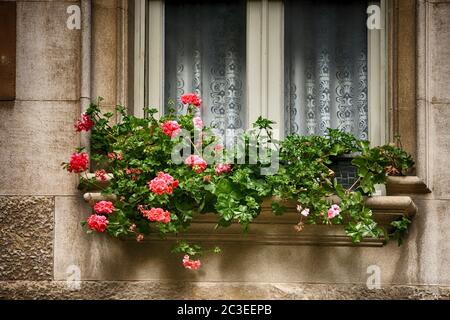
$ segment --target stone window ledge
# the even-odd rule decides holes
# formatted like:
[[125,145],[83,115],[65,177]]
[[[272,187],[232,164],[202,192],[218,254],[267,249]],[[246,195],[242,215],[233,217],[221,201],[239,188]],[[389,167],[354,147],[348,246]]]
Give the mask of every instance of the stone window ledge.
[[[306,225],[300,233],[293,228],[300,221],[300,216],[296,210],[296,202],[286,202],[287,212],[280,216],[275,216],[271,210],[271,200],[263,202],[261,215],[253,221],[247,234],[242,234],[242,226],[234,224],[227,228],[215,228],[217,220],[215,214],[202,214],[195,217],[188,232],[182,234],[182,238],[188,241],[202,242],[211,241],[218,243],[235,243],[250,242],[254,244],[289,245],[312,245],[335,246],[364,246],[379,247],[385,245],[385,239],[364,239],[358,244],[353,244],[350,239],[345,233],[342,226],[336,225]],[[415,215],[417,208],[409,196],[374,196],[366,199],[366,206],[372,209],[375,221],[389,231],[391,228],[390,223],[404,216],[411,218]],[[84,193],[84,199],[92,205],[97,201],[109,199],[114,200],[114,196],[105,196],[98,192]],[[164,241],[156,234],[146,236],[145,241]],[[167,240],[176,240],[177,236],[168,236]]]
[[[183,239],[190,241],[212,241],[220,243],[239,243],[247,241],[256,244],[293,245],[317,245],[340,246],[381,246],[385,245],[385,239],[364,239],[358,244],[353,244],[350,238],[346,236],[342,226],[335,225],[331,226],[323,225],[306,225],[300,233],[293,228],[299,221],[300,217],[296,210],[296,204],[292,202],[286,202],[287,212],[281,216],[276,216],[272,213],[270,201],[265,201],[262,206],[262,211],[259,217],[252,223],[248,234],[243,234],[241,225],[235,224],[227,228],[215,229],[216,223],[216,216],[212,214],[197,215],[188,232],[182,235]],[[404,216],[411,218],[415,215],[417,208],[411,198],[404,194],[422,194],[430,192],[423,181],[417,176],[404,176],[402,177],[389,177],[386,184],[387,196],[374,196],[366,199],[366,205],[372,209],[375,221],[389,231],[391,230],[390,223]],[[116,200],[114,195],[103,195],[99,192],[86,192],[84,196],[85,201],[92,205],[101,200]],[[108,175],[106,181],[97,183],[100,189],[107,186],[113,175]],[[157,234],[147,236],[145,241],[162,241]],[[96,176],[92,173],[88,173],[87,177],[92,179]],[[168,240],[176,240],[177,236],[168,236]],[[85,189],[89,190],[88,185],[81,184]],[[93,188],[89,191],[99,191]],[[333,199],[336,203],[339,199]]]
[[432,192],[431,191],[422,179],[416,176],[389,176],[386,185],[386,190],[388,195],[424,194]]

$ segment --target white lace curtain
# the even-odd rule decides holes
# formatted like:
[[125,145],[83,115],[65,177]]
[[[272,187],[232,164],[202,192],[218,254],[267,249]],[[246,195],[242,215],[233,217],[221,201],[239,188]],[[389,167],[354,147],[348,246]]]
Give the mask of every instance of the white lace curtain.
[[286,134],[295,134],[306,135],[317,134],[324,135],[329,127],[336,128],[352,133],[357,137],[364,139],[368,139],[368,122],[367,75],[367,37],[366,18],[367,1],[358,0],[333,1],[321,0],[313,0],[295,1],[287,0],[285,4],[285,124]]
[[236,131],[245,127],[245,50],[246,18],[245,3],[241,1],[218,2],[204,1],[166,1],[165,8],[165,101],[174,100],[176,112],[185,112],[184,106],[180,102],[180,98],[184,93],[195,92],[200,95],[203,101],[201,111],[201,115],[205,124],[214,126],[222,137],[233,137]]

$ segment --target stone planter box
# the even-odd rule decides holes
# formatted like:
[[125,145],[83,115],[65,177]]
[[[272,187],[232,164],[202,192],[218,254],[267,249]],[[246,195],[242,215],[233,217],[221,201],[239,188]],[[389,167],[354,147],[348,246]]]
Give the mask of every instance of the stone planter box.
[[[293,228],[299,222],[300,218],[294,201],[286,201],[282,204],[288,208],[282,216],[274,215],[271,208],[272,199],[268,199],[262,203],[261,213],[250,226],[250,231],[246,234],[242,234],[242,227],[237,223],[225,228],[216,229],[217,219],[216,214],[200,214],[195,217],[188,232],[180,234],[180,236],[169,236],[164,240],[160,238],[158,234],[147,235],[144,241],[175,241],[179,238],[189,241],[198,242],[230,243],[251,242],[255,244],[294,245],[361,246],[382,246],[386,243],[384,238],[377,239],[367,238],[357,244],[352,243],[351,239],[345,234],[343,226],[337,225],[306,225],[300,233]],[[366,198],[366,206],[372,209],[375,221],[381,226],[391,231],[390,223],[403,217],[411,218],[416,214],[417,208],[409,196],[376,196]],[[99,192],[84,193],[84,199],[92,205],[101,200],[115,200],[114,196],[103,195]],[[332,201],[339,204],[339,199],[335,197]]]

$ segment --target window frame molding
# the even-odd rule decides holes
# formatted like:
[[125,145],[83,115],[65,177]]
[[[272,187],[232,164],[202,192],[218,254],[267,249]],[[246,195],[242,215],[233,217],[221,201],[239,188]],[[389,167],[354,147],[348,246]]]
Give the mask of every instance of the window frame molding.
[[143,108],[145,105],[145,88],[146,54],[145,45],[146,23],[146,0],[134,0],[134,55],[133,59],[134,71],[134,80],[133,104],[134,102],[133,114],[138,117],[144,117]]
[[[274,134],[280,138],[284,136],[284,26],[284,6],[282,1],[275,1],[264,0],[260,1],[247,1],[247,58],[247,127],[251,129],[251,124],[260,116],[266,117],[276,122]],[[282,109],[270,107],[278,104]]]
[[368,30],[368,45],[367,50],[368,54],[367,58],[368,62],[368,112],[369,140],[372,146],[378,146],[388,143],[388,116],[387,107],[388,103],[387,96],[387,91],[389,83],[387,64],[388,51],[387,50],[387,31],[389,27],[389,20],[387,16],[387,0],[379,0],[381,11],[381,29]]

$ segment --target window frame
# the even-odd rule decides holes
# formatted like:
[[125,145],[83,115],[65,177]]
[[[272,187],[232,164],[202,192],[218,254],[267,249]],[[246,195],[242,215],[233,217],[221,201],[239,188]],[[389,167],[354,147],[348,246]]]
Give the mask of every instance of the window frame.
[[[248,0],[246,4],[246,46],[246,121],[247,129],[260,116],[266,117],[276,122],[274,133],[277,138],[282,138],[284,134],[284,6],[283,0]],[[157,109],[159,115],[164,114],[164,0],[135,0],[134,13],[134,95],[133,100],[135,105],[142,106],[147,105]],[[368,30],[368,105],[369,139],[373,147],[387,143],[388,133],[387,90],[388,81],[387,72],[387,58],[388,52],[386,42],[388,26],[388,21],[386,11],[388,0],[380,0],[372,3],[381,5],[381,29]],[[134,108],[134,115],[140,117],[144,116],[142,108]],[[271,107],[277,105],[281,108]]]

